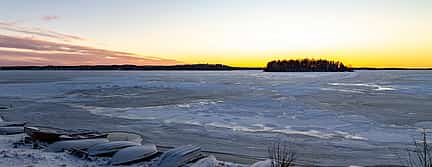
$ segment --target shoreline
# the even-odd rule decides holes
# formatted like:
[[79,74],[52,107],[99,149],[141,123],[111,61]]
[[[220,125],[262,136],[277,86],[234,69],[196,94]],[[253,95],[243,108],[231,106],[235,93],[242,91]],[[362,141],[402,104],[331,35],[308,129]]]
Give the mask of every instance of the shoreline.
[[[265,72],[324,72],[334,72],[332,71],[273,71],[265,71],[266,67],[238,67],[230,66],[222,64],[185,64],[183,65],[162,66],[146,65],[142,66],[136,65],[87,65],[65,66],[55,66],[51,65],[43,66],[0,66],[0,71],[59,71],[98,71],[234,71],[255,70],[259,70]],[[406,67],[350,67],[351,71],[336,71],[339,72],[350,72],[358,70],[381,71],[414,71],[418,70],[427,71],[432,70],[432,67],[412,67],[414,68]]]
[[[37,165],[31,165],[37,167],[43,167],[47,164],[58,164],[61,166],[119,166],[110,164],[110,158],[104,157],[95,157],[88,159],[79,158],[67,152],[55,153],[49,153],[42,150],[44,149],[33,149],[27,146],[21,146],[17,147],[12,143],[17,142],[25,136],[23,132],[22,134],[6,135],[0,135],[0,155],[3,159],[7,159],[8,163],[5,163],[0,160],[0,167],[4,167],[12,165],[13,166],[20,164],[34,163]],[[228,153],[215,152],[202,150],[202,152],[209,156],[215,156],[220,164],[226,167],[248,167],[257,162],[266,160],[268,158],[261,158],[244,155],[239,155]],[[129,167],[150,166],[154,160],[148,160],[126,165],[119,165]],[[303,163],[296,161],[294,166],[305,166],[328,167],[314,164]],[[161,151],[175,148],[170,146],[164,146],[156,145]],[[390,166],[402,167],[402,165],[373,165],[368,167]],[[5,120],[0,112],[0,122],[15,121],[13,120]],[[248,163],[239,163],[242,158],[244,162],[250,162]],[[2,165],[7,164],[6,166]]]
[[[258,157],[249,155],[245,155],[233,153],[227,153],[223,152],[206,150],[202,150],[202,152],[211,155],[218,157],[218,160],[231,163],[245,164],[252,163],[267,159],[264,157]],[[10,110],[12,108],[8,108],[6,109],[1,109],[0,112],[0,122],[18,121],[20,120],[11,120],[5,119],[2,112],[9,112],[6,110]],[[158,148],[162,148],[164,150],[175,148],[175,146],[162,145],[155,143]],[[38,126],[46,127],[50,127],[51,126],[35,124]],[[137,133],[137,132],[133,131],[129,131],[125,130],[125,132],[133,133]],[[30,122],[26,122],[26,125],[34,125]],[[66,128],[65,130],[72,130],[74,129],[70,129]],[[114,130],[104,130],[107,131],[116,131]],[[51,127],[54,128],[60,128],[58,127]],[[191,144],[195,144],[193,143],[188,143]],[[144,136],[141,137],[145,138]],[[2,106],[0,106],[0,107],[4,107]],[[140,133],[138,133],[138,134],[142,134]],[[0,137],[2,136],[1,134]]]
[[[0,135],[0,155],[4,158],[8,159],[9,163],[7,166],[15,166],[19,164],[19,162],[13,162],[16,161],[21,161],[21,159],[24,159],[24,164],[28,159],[34,163],[35,159],[34,157],[38,157],[36,161],[37,164],[42,164],[61,163],[60,166],[64,164],[70,164],[64,166],[119,166],[117,165],[110,165],[110,158],[102,157],[94,157],[90,159],[82,159],[75,156],[71,154],[65,152],[59,153],[48,153],[43,151],[43,149],[33,149],[26,146],[22,146],[16,147],[13,143],[17,142],[22,139],[27,135],[24,133],[19,134],[5,135]],[[245,155],[238,155],[229,153],[225,153],[209,151],[202,150],[203,153],[209,156],[213,156],[217,157],[218,162],[227,166],[228,167],[245,167],[250,165],[258,161],[264,160],[266,159],[259,159]],[[127,165],[122,165],[120,166],[135,167],[146,165],[148,165],[155,160],[151,159],[152,160],[143,161]],[[156,145],[159,150],[164,151],[175,148],[176,147],[170,146],[166,146]],[[0,122],[15,121],[13,120],[8,120],[3,117],[0,112]],[[52,159],[60,159],[57,157],[62,157],[60,163]],[[0,167],[3,167],[3,162],[4,161],[0,160]],[[250,163],[238,163],[242,161],[245,162],[252,162]],[[39,167],[45,166],[44,164]],[[54,156],[54,158],[50,157]]]

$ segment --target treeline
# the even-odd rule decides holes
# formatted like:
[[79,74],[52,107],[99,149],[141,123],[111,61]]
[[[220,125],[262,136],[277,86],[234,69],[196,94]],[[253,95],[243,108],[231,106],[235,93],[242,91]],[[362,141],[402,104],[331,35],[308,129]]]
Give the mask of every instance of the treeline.
[[349,72],[353,71],[352,68],[346,66],[341,62],[337,61],[333,61],[321,59],[316,60],[314,59],[297,59],[295,60],[276,60],[269,62],[264,70],[266,72]]
[[221,64],[191,64],[189,65],[184,65],[162,66],[147,66],[125,65],[92,65],[70,66],[12,66],[0,67],[0,70],[138,70],[147,71],[160,70],[177,71],[181,70],[190,71],[220,71],[243,70],[256,70],[260,68],[249,68],[233,67]]

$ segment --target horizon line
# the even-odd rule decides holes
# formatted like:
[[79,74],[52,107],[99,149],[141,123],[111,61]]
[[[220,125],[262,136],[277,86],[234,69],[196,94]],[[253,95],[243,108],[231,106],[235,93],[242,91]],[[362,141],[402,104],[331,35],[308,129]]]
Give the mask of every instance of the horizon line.
[[[125,66],[146,67],[155,67],[159,66],[168,67],[178,66],[191,65],[220,65],[235,68],[246,69],[250,68],[263,69],[266,67],[252,66],[234,66],[225,64],[215,63],[187,63],[183,64],[167,65],[162,64],[158,65],[146,65],[126,64],[106,64],[88,65],[84,64],[78,65],[10,65],[0,66],[0,68],[10,68],[19,67],[17,68],[24,67],[89,67],[108,66]],[[390,67],[392,66],[386,67],[376,67],[360,66],[354,67],[356,66],[352,66],[348,68],[357,69],[366,69],[364,70],[371,69],[377,69],[375,70],[384,69],[398,69],[417,70],[432,70],[432,67]]]

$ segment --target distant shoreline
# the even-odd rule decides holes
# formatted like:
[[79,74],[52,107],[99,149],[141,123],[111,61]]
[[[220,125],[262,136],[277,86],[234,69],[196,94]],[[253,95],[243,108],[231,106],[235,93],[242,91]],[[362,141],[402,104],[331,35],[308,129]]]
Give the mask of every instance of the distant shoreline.
[[359,67],[355,68],[351,68],[354,70],[391,70],[389,71],[394,70],[432,70],[432,68],[381,68],[365,67]]
[[255,67],[233,67],[221,64],[192,64],[188,65],[184,65],[162,66],[148,66],[126,65],[91,65],[69,66],[6,66],[0,67],[0,70],[87,70],[106,71],[110,70],[129,71],[162,71],[160,70],[169,71],[223,71],[246,70],[263,70],[263,68]]
[[[126,65],[91,65],[69,66],[0,66],[0,71],[23,70],[32,70],[36,71],[51,70],[68,70],[87,71],[85,70],[94,71],[228,71],[251,70],[263,70],[266,68],[260,67],[234,67],[226,65],[220,64],[191,64],[189,65],[184,65],[162,66],[148,66]],[[402,70],[407,70],[411,71],[416,70],[432,70],[432,68],[385,68],[363,67],[353,67],[352,70],[387,70],[391,71]]]

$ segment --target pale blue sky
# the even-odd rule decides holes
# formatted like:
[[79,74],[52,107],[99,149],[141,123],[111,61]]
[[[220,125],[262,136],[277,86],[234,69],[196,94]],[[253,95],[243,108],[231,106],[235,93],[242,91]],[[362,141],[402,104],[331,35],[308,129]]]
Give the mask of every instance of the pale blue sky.
[[[132,30],[140,29],[140,31],[153,30],[150,28],[169,28],[173,25],[186,23],[190,26],[195,26],[201,23],[213,22],[220,23],[225,19],[248,18],[248,14],[252,19],[258,15],[265,17],[272,17],[269,12],[291,15],[316,16],[316,13],[326,16],[359,14],[364,15],[371,15],[380,13],[397,17],[424,17],[431,18],[432,0],[300,0],[188,0],[4,0],[0,6],[0,20],[51,28],[72,33],[76,33],[93,36],[97,34],[105,35],[112,34],[112,30],[118,30],[122,33]],[[59,19],[48,24],[40,20],[40,16],[54,15],[59,17]]]

